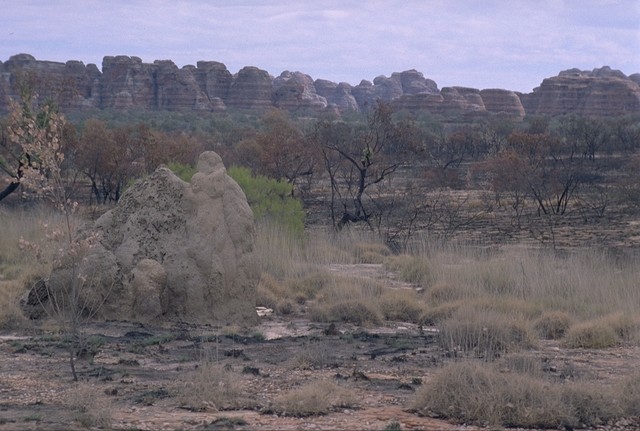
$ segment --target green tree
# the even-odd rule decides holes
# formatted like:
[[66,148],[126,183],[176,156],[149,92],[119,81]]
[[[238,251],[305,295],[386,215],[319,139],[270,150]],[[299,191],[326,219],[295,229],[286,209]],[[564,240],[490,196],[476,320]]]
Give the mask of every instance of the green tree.
[[[26,84],[21,90],[21,102],[11,101],[9,116],[5,119],[0,136],[0,170],[10,178],[10,182],[0,192],[0,202],[17,190],[20,185],[26,181],[36,181],[35,172],[46,176],[48,167],[44,158],[49,157],[48,148],[41,143],[46,142],[56,146],[57,157],[63,157],[59,161],[60,176],[65,180],[66,193],[70,193],[72,187],[75,183],[73,173],[65,159],[66,154],[75,142],[75,129],[58,113],[54,104],[49,101],[41,105],[36,102],[36,97]],[[34,183],[30,189],[40,194],[46,193],[46,190],[38,190]]]
[[228,173],[241,187],[254,214],[255,221],[278,224],[294,233],[301,234],[304,230],[304,212],[301,202],[297,199],[291,196],[292,185],[284,181],[269,178],[262,175],[254,175],[249,168],[233,166],[228,169]]
[[7,140],[15,144],[22,154],[19,181],[19,185],[31,190],[53,205],[63,216],[65,247],[57,260],[65,262],[69,271],[68,282],[58,289],[51,289],[47,282],[43,282],[46,292],[42,292],[39,287],[35,286],[36,294],[40,302],[47,300],[50,305],[46,310],[59,319],[69,338],[69,357],[72,374],[75,381],[79,380],[75,368],[75,356],[79,347],[85,340],[82,324],[95,315],[101,303],[95,303],[90,292],[86,292],[86,281],[91,275],[81,270],[81,263],[87,248],[92,246],[97,239],[90,235],[80,238],[78,234],[78,224],[75,215],[78,203],[72,200],[68,184],[69,178],[64,169],[65,157],[62,144],[66,128],[66,120],[50,102],[38,107],[24,100],[22,104],[12,103],[10,116],[7,128]]

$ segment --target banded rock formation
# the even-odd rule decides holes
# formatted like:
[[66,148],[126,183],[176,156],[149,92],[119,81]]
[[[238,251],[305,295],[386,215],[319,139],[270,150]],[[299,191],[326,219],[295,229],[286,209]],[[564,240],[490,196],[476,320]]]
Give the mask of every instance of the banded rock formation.
[[578,69],[572,69],[561,72],[558,76],[544,79],[541,85],[534,89],[532,93],[522,96],[523,104],[527,113],[533,115],[561,115],[570,113],[579,115],[592,116],[620,115],[640,112],[640,78],[635,74],[628,77],[621,72],[605,66],[591,71],[582,71]]
[[17,98],[17,81],[28,78],[40,96],[54,98],[63,109],[129,109],[222,111],[226,109],[261,110],[276,107],[292,111],[367,111],[379,100],[392,103],[395,109],[422,110],[445,115],[483,115],[493,113],[521,119],[525,115],[554,115],[570,113],[581,115],[616,115],[640,112],[640,73],[627,76],[606,66],[589,72],[572,69],[546,79],[532,93],[523,94],[501,89],[476,89],[461,87],[446,87],[439,91],[437,84],[416,70],[392,73],[390,77],[378,76],[371,82],[364,79],[356,86],[312,78],[304,73],[286,71],[275,78],[264,70],[248,65],[233,75],[222,62],[199,61],[196,66],[189,65],[178,68],[170,59],[147,64],[137,57],[119,56],[104,56],[101,72],[95,65],[74,61],[63,63],[40,61],[27,54],[19,54],[0,64],[0,111],[7,111],[9,98]]

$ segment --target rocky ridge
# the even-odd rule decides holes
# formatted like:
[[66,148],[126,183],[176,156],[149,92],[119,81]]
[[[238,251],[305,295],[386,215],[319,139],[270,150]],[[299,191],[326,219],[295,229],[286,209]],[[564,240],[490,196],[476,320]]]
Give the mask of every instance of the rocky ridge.
[[291,111],[306,110],[314,112],[331,111],[366,111],[379,99],[391,103],[395,109],[420,110],[447,115],[475,116],[490,113],[521,119],[525,115],[556,115],[570,113],[591,116],[640,113],[640,74],[626,75],[607,66],[589,71],[574,69],[561,72],[558,76],[544,79],[540,86],[527,94],[501,89],[478,89],[462,87],[446,87],[439,89],[437,83],[415,70],[393,73],[390,77],[378,76],[371,82],[363,79],[357,86],[314,78],[301,72],[284,71],[277,78],[256,67],[248,66],[233,74],[219,61],[202,61],[179,68],[172,60],[157,60],[153,63],[144,63],[136,56],[104,56],[101,72],[95,64],[84,65],[81,61],[54,62],[37,60],[29,54],[19,54],[0,64],[0,111],[7,111],[9,99],[17,96],[16,83],[26,78],[34,85],[40,96],[55,98],[63,109],[130,109],[220,111],[231,109],[259,110],[275,107]]

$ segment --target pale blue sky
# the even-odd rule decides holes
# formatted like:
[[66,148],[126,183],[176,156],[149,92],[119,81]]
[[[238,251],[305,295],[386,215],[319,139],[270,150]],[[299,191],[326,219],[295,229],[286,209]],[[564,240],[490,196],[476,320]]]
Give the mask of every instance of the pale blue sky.
[[377,76],[416,68],[440,87],[458,85],[480,88],[501,88],[529,92],[545,78],[572,67],[589,70],[606,65],[628,74],[640,72],[640,0],[345,0],[211,0],[0,0],[0,62],[17,53],[30,53],[40,60],[65,61],[73,59],[95,64],[100,68],[104,55],[132,55],[150,63],[157,59],[172,59],[179,67],[202,60],[221,61],[233,73],[248,65],[260,67],[277,77],[283,70],[301,71],[314,77],[357,85],[363,78],[371,81]]

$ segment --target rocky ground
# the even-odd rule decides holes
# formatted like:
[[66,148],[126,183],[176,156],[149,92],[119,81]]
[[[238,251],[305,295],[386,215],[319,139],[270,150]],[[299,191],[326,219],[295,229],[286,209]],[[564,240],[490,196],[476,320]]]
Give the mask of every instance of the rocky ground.
[[[346,324],[316,324],[302,318],[284,318],[270,315],[262,317],[260,325],[249,330],[177,323],[149,326],[119,321],[93,323],[84,327],[86,338],[76,364],[80,382],[73,383],[65,337],[41,330],[4,332],[0,334],[0,430],[35,429],[78,429],[107,427],[126,430],[221,429],[281,430],[294,429],[401,429],[406,430],[479,429],[473,426],[452,424],[437,418],[419,417],[408,409],[416,391],[443,365],[460,359],[438,346],[436,329],[399,322],[387,322],[383,326],[364,328]],[[556,341],[540,341],[538,348],[525,352],[545,366],[541,368],[554,379],[586,378],[603,385],[611,384],[640,367],[640,347],[631,346],[599,350],[561,349]],[[331,409],[327,414],[305,417],[290,417],[274,411],[274,401],[305,383],[329,381],[352,394],[351,405]],[[231,406],[193,401],[199,371],[208,364],[221,367],[234,385],[242,390],[248,401]],[[611,429],[633,429],[638,423],[624,421],[607,427]],[[373,270],[370,265],[352,269],[365,273]]]

